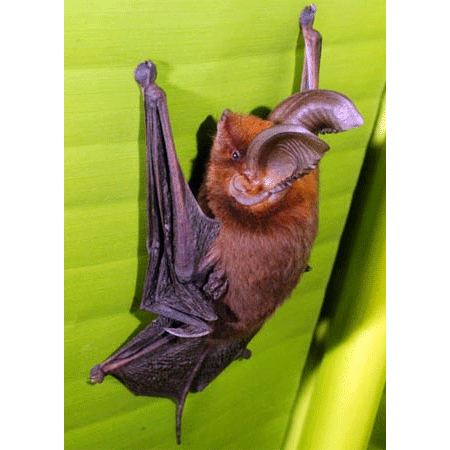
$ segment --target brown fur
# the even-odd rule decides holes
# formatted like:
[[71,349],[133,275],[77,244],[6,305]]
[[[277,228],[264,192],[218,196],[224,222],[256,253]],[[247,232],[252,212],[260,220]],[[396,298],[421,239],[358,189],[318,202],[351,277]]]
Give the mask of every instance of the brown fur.
[[[290,294],[307,266],[311,248],[317,232],[318,169],[297,180],[277,202],[251,206],[243,206],[227,193],[231,176],[246,169],[246,149],[254,137],[274,123],[254,117],[230,113],[218,123],[218,131],[212,150],[205,183],[202,187],[199,197],[199,202],[207,213],[221,222],[221,231],[208,257],[216,260],[219,269],[223,271],[228,282],[226,295],[216,305],[216,311],[219,317],[218,326],[213,337],[220,338],[245,336],[258,330]],[[230,155],[237,150],[241,157],[235,162]]]

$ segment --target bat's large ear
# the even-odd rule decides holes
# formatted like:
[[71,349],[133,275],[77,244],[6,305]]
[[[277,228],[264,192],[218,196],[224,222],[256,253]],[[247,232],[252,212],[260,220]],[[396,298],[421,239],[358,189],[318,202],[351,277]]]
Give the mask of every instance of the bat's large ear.
[[315,134],[324,133],[334,133],[351,129],[362,125],[363,121],[362,117],[351,100],[347,97],[335,91],[323,90],[316,89],[297,93],[289,97],[278,105],[271,113],[268,119],[276,123],[300,125]]
[[328,144],[311,133],[307,130],[302,128],[297,125],[276,125],[258,134],[252,142],[248,150],[248,168],[250,172],[265,176],[265,186],[274,186],[291,178],[296,179],[310,172],[317,167],[318,163],[324,154],[329,148]]
[[278,194],[292,184],[297,179],[315,169],[324,154],[329,148],[328,144],[306,129],[297,125],[283,125],[274,126],[263,131],[254,138],[247,151],[247,169],[243,175],[239,174],[234,177],[230,185],[230,192],[237,201],[243,205],[250,206],[263,201]]

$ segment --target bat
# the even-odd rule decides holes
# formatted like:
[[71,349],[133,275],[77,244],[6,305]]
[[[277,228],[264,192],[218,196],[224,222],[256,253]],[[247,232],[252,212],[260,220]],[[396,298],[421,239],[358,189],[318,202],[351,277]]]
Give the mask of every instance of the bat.
[[317,134],[345,131],[363,125],[363,119],[350,99],[338,92],[318,89],[321,35],[312,27],[316,9],[312,4],[300,14],[300,25],[305,43],[305,55],[300,91],[281,102],[266,119],[224,111],[218,123],[203,184],[196,200],[183,176],[175,151],[165,94],[156,84],[157,70],[151,60],[138,64],[134,76],[142,91],[145,110],[147,161],[147,247],[149,258],[141,305],[142,309],[158,314],[157,318],[135,337],[110,357],[90,371],[92,383],[101,383],[105,375],[112,374],[135,394],[170,398],[176,402],[176,438],[181,443],[181,417],[187,393],[201,391],[233,361],[250,357],[249,342],[291,293],[303,273],[309,269],[308,261],[318,228],[318,163],[330,147]]

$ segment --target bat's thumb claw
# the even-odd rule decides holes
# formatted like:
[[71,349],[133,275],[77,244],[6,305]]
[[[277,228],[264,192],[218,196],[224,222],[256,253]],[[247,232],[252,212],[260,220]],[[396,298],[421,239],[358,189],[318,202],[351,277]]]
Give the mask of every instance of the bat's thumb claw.
[[303,10],[300,16],[300,22],[301,26],[312,26],[314,19],[316,8],[314,4],[309,5],[311,6],[306,6]]
[[149,60],[140,64],[136,67],[134,76],[137,83],[143,88],[144,88],[155,82],[157,74],[156,66]]

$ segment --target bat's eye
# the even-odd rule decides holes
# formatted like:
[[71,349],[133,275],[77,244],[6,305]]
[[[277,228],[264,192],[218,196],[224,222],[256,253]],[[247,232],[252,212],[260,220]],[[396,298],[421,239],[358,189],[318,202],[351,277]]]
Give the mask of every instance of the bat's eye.
[[240,158],[240,155],[238,151],[233,151],[233,153],[231,155],[232,160],[236,161],[237,160]]

